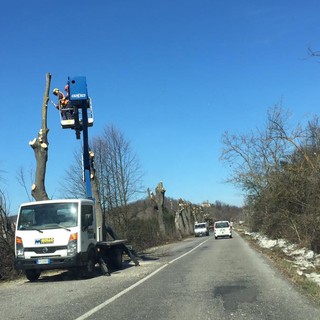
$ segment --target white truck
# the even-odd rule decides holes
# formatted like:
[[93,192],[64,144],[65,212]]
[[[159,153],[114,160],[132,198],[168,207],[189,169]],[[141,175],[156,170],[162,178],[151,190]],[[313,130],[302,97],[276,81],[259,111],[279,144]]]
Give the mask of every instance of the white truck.
[[209,236],[209,226],[207,222],[196,222],[194,225],[194,231],[195,237],[204,236],[202,235]]
[[17,219],[15,240],[15,265],[16,269],[24,270],[28,280],[32,281],[36,281],[43,270],[56,269],[68,269],[74,271],[77,276],[82,277],[93,277],[96,263],[100,263],[105,274],[109,274],[108,267],[117,269],[122,267],[122,256],[123,252],[130,253],[124,244],[127,240],[122,240],[102,241],[102,232],[101,227],[97,227],[94,206],[94,201],[89,199],[65,199],[61,200],[55,200],[39,201],[21,204]]
[[[70,128],[76,131],[76,137],[80,140],[80,132],[83,132],[83,175],[86,188],[87,199],[68,199],[39,201],[21,204],[17,219],[15,243],[15,265],[16,269],[24,270],[27,278],[31,281],[36,281],[39,277],[42,270],[55,269],[71,269],[80,277],[90,277],[94,275],[95,265],[99,263],[104,274],[110,274],[108,268],[122,268],[122,255],[125,251],[136,265],[140,265],[125,244],[126,240],[117,240],[107,241],[103,228],[102,213],[99,213],[99,220],[95,211],[95,204],[92,196],[91,177],[94,171],[93,164],[93,158],[90,158],[88,139],[88,129],[93,123],[88,116],[88,110],[93,110],[87,90],[86,78],[81,76],[67,78],[70,97],[69,103],[74,117],[73,122],[66,126],[62,124],[62,128]],[[78,118],[81,113],[82,119]]]

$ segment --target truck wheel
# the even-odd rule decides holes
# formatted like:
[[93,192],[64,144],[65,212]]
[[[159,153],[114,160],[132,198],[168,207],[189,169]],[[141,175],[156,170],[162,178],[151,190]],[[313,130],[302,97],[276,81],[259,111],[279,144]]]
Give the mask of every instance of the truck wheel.
[[94,251],[92,250],[90,250],[88,254],[88,260],[86,266],[83,267],[83,277],[86,278],[92,278],[94,275],[96,260],[96,256]]
[[25,274],[27,279],[31,282],[33,282],[37,281],[40,276],[41,272],[40,270],[36,269],[31,269],[29,270],[25,270]]

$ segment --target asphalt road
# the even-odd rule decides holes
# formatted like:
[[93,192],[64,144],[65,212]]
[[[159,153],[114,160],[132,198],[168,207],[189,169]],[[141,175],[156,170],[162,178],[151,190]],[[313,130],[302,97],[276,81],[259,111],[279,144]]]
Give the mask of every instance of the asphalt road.
[[110,277],[102,276],[97,268],[96,278],[85,280],[76,280],[67,272],[61,272],[57,274],[43,275],[37,283],[31,283],[24,279],[0,285],[0,319],[48,319],[75,319],[79,320],[90,319],[128,319],[132,320],[149,319],[193,319],[255,319],[311,320],[320,319],[320,307],[315,305],[303,296],[274,269],[269,261],[249,247],[247,243],[235,233],[233,239],[223,239],[215,240],[213,236],[192,239],[154,249],[141,256],[140,266],[136,267],[133,263],[127,264],[123,270],[113,273]]

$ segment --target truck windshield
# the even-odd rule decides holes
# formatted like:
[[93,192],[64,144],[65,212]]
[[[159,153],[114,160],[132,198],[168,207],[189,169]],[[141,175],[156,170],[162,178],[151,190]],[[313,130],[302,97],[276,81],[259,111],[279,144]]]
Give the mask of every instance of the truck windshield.
[[21,230],[40,230],[56,228],[64,228],[64,229],[77,226],[78,222],[78,204],[75,202],[71,202],[69,203],[52,203],[38,204],[26,206],[21,207],[20,214],[19,212],[18,229]]

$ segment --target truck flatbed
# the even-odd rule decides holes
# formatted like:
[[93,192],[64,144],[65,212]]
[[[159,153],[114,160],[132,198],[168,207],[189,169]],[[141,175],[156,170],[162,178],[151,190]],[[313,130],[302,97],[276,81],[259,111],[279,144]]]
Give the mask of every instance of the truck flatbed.
[[105,246],[109,247],[121,244],[124,244],[128,241],[125,239],[119,239],[121,240],[117,240],[103,241],[98,241],[96,245],[97,247],[101,246]]

